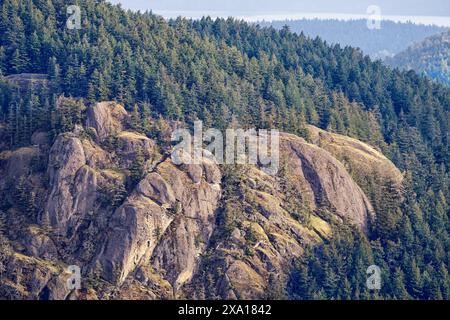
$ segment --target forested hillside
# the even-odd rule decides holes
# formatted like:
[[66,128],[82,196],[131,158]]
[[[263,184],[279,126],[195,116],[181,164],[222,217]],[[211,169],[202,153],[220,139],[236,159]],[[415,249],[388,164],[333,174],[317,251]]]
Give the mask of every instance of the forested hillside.
[[365,54],[369,55],[374,59],[383,59],[386,57],[390,57],[403,51],[415,43],[423,41],[427,37],[446,31],[449,28],[434,26],[422,25],[418,25],[411,22],[407,23],[399,23],[385,20],[381,22],[380,29],[369,29],[367,26],[367,20],[363,19],[347,21],[333,20],[303,19],[301,20],[296,20],[265,22],[260,22],[261,26],[267,27],[272,26],[278,29],[282,29],[286,24],[290,28],[292,32],[302,33],[312,38],[319,37],[331,44],[341,44],[341,46],[350,46],[361,49]]
[[426,39],[415,44],[391,58],[385,61],[392,67],[397,67],[406,70],[414,70],[419,73],[427,76],[445,84],[450,85],[450,31],[426,38]]
[[[174,122],[190,125],[197,119],[203,120],[205,127],[227,128],[230,124],[243,127],[273,128],[302,137],[312,143],[312,135],[307,124],[367,142],[385,154],[404,175],[401,189],[392,181],[380,181],[377,174],[361,174],[357,167],[346,166],[353,179],[357,182],[372,204],[377,217],[366,233],[348,224],[330,219],[335,213],[312,212],[314,217],[332,226],[333,236],[298,256],[286,282],[279,282],[268,275],[272,298],[309,299],[313,298],[360,299],[373,298],[450,299],[449,177],[450,161],[450,89],[414,72],[393,70],[350,47],[330,46],[323,41],[292,33],[287,29],[261,28],[230,19],[192,21],[183,19],[168,21],[150,13],[134,13],[100,1],[23,0],[2,0],[0,22],[0,153],[0,167],[4,170],[12,170],[7,161],[15,151],[36,145],[46,145],[27,165],[27,174],[38,174],[39,179],[28,179],[12,176],[1,184],[0,195],[0,274],[7,274],[10,252],[25,252],[17,236],[25,226],[41,225],[45,231],[49,228],[43,217],[51,209],[43,207],[60,169],[69,171],[56,151],[94,153],[92,161],[110,176],[104,186],[101,209],[107,211],[119,210],[126,198],[135,199],[135,187],[143,178],[142,164],[150,157],[139,151],[111,160],[104,154],[124,151],[117,139],[132,140],[132,148],[153,138],[157,143],[167,142],[166,132]],[[223,243],[248,227],[252,215],[259,217],[262,205],[252,208],[247,176],[257,181],[255,174],[227,168],[222,172],[223,198],[218,205],[211,186],[211,203],[221,208],[215,232],[192,227],[202,235],[212,235],[213,239],[208,245]],[[115,101],[126,107],[119,112],[126,121],[115,140],[100,139],[87,128],[81,129],[98,101]],[[215,298],[224,296],[211,289],[223,270],[213,247],[208,248],[201,258],[202,275],[195,276],[185,293],[188,297]],[[95,254],[100,238],[86,225],[85,230],[74,241],[90,240],[84,249],[67,247],[59,260],[80,251],[87,252],[81,259],[87,263]],[[376,294],[365,287],[366,269],[371,263],[381,266],[384,286]],[[82,13],[80,30],[66,29],[66,6],[78,2]],[[240,249],[250,261],[254,255],[255,232],[248,233]],[[274,197],[290,194],[289,174],[275,184]],[[18,86],[14,74],[46,74]],[[111,172],[119,163],[127,170],[125,181]],[[156,172],[168,180],[172,169],[165,162]],[[303,144],[287,137],[286,154]],[[287,201],[287,212],[304,212],[300,204]],[[285,241],[291,231],[281,230],[279,242]],[[161,239],[160,228],[151,232],[155,239]],[[297,219],[305,226],[311,224],[300,215]],[[217,175],[203,184],[217,184]],[[239,222],[239,214],[251,216],[244,222]],[[66,233],[75,237],[73,231],[68,224]],[[114,281],[116,274],[111,270],[112,277],[101,281]],[[191,295],[201,286],[202,295]],[[50,140],[41,143],[42,132]],[[346,165],[352,162],[335,155]],[[100,292],[103,284],[93,286]],[[94,170],[85,168],[87,176]],[[204,239],[196,239],[203,247]]]

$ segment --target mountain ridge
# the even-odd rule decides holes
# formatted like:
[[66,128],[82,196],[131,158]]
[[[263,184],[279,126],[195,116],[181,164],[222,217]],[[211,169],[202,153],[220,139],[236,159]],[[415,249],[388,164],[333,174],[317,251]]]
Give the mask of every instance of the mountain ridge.
[[[3,0],[0,20],[0,101],[0,289],[0,297],[8,299],[176,298],[215,299],[219,298],[326,299],[450,299],[449,264],[449,165],[450,90],[412,71],[394,70],[363,55],[359,49],[334,45],[283,29],[263,28],[232,19],[166,20],[154,14],[125,11],[104,1],[78,1],[83,13],[81,29],[67,29],[66,0]],[[223,131],[229,128],[276,129],[283,133],[282,156],[279,177],[270,177],[256,166],[219,167],[210,162],[195,166],[175,166],[170,160],[171,132],[180,127],[191,129],[198,120],[206,127]],[[383,277],[383,287],[377,292],[366,287],[367,267],[378,265]],[[82,289],[71,291],[66,285],[68,265],[81,266]],[[46,74],[50,85],[37,88],[10,78],[29,81],[29,74]]]
[[389,65],[403,69],[410,70],[414,70],[448,86],[450,83],[450,65],[450,30],[427,38],[420,42],[413,44],[410,47],[391,58],[386,59],[386,61]]
[[[111,137],[123,137],[124,145],[136,143],[141,146],[124,149],[139,150],[151,157],[147,161],[154,162],[154,143],[143,144],[148,138],[142,137],[136,142],[126,128],[126,119],[130,116],[118,103],[104,102],[88,108],[86,123],[94,125],[91,138],[82,135],[89,127],[77,127],[74,132],[61,134],[50,149],[48,172],[52,189],[45,191],[47,204],[36,232],[27,234],[26,239],[36,245],[36,249],[51,255],[38,262],[47,265],[64,265],[59,257],[62,253],[66,260],[80,264],[88,252],[78,251],[76,247],[91,248],[90,268],[84,270],[91,281],[99,277],[126,291],[117,294],[127,294],[126,287],[130,285],[155,286],[163,282],[169,283],[171,289],[160,295],[156,291],[145,297],[162,298],[171,296],[171,292],[181,292],[183,287],[200,276],[198,269],[202,261],[197,259],[211,249],[207,245],[213,232],[222,232],[212,218],[225,203],[221,202],[223,190],[222,169],[212,162],[176,168],[168,158],[143,175],[135,188],[115,211],[108,213],[111,202],[106,203],[106,209],[101,203],[102,185],[119,185],[124,182],[100,168],[113,168],[126,171],[128,161],[112,160],[116,156],[136,158],[136,154],[122,153],[122,148],[109,150],[108,156],[98,144]],[[302,190],[304,202],[312,205],[303,213],[308,215],[306,224],[294,218],[292,208],[286,207],[286,202],[279,190],[282,177],[270,177],[255,167],[242,168],[247,204],[260,212],[260,218],[245,216],[238,218],[244,229],[232,226],[230,237],[219,243],[227,270],[228,285],[216,289],[221,298],[263,298],[268,285],[264,262],[255,257],[239,258],[233,250],[253,250],[270,255],[263,259],[288,267],[290,263],[278,250],[285,250],[288,244],[294,257],[300,255],[306,243],[319,243],[332,234],[329,224],[348,219],[364,230],[373,218],[373,210],[366,197],[340,163],[327,152],[293,135],[282,135],[282,152],[290,167],[286,172],[297,190]],[[39,287],[32,286],[29,293],[15,292],[23,298],[38,298],[45,289],[50,296],[64,298],[59,291],[53,291],[46,282]],[[81,240],[94,225],[101,226],[104,219],[106,223],[106,239],[92,242]],[[337,215],[328,222],[314,213],[315,207],[328,208]],[[18,150],[1,158],[10,163],[17,163],[16,155],[31,158],[35,155]],[[156,283],[147,283],[141,272],[150,267],[161,279]],[[34,262],[40,253],[24,255],[15,254],[26,265]],[[255,245],[249,245],[242,231],[254,233]],[[103,296],[105,292],[94,286],[88,288],[91,295]],[[54,235],[47,238],[41,234],[44,225],[48,225]],[[2,290],[14,290],[7,278],[2,280]],[[32,182],[42,179],[41,175],[23,175]],[[238,285],[240,277],[252,279],[252,287],[248,287],[245,281]],[[318,203],[319,191],[329,205]],[[31,187],[30,193],[39,192],[39,185]],[[230,241],[240,243],[238,247],[230,247]],[[195,244],[201,234],[204,239],[199,244]],[[341,181],[333,180],[335,175],[342,176]],[[21,285],[28,288],[31,284],[25,281]],[[48,269],[48,275],[55,273],[55,269]],[[316,179],[309,176],[315,169]],[[361,209],[355,204],[361,200]],[[327,170],[337,171],[328,175]],[[54,241],[57,234],[60,243]],[[265,184],[263,188],[257,186],[261,183]],[[311,192],[316,196],[307,196]],[[147,242],[153,243],[149,248]]]

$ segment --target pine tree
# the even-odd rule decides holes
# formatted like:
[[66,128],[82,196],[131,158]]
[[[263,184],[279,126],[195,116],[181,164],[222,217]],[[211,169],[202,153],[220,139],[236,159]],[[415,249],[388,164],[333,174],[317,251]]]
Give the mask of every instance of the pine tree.
[[52,83],[53,89],[55,93],[59,93],[62,84],[61,79],[61,72],[59,64],[58,65],[57,60],[54,56],[49,59],[47,72],[49,78]]
[[352,298],[352,286],[350,282],[346,277],[343,282],[342,287],[340,291],[340,297],[344,300],[351,300]]
[[144,169],[145,159],[141,149],[139,147],[136,151],[136,154],[132,165],[130,169],[130,173],[131,183],[133,187],[137,185],[142,179],[144,175]]
[[450,278],[448,269],[444,263],[441,263],[438,274],[438,278],[440,283],[443,299],[448,300],[450,299]]
[[397,267],[393,276],[392,277],[392,291],[393,297],[397,299],[404,300],[408,299],[409,296],[404,283],[404,275],[401,269]]
[[143,128],[142,129],[141,117],[138,105],[136,104],[135,104],[131,113],[130,120],[130,127],[135,131],[142,132]]
[[399,208],[400,200],[401,200],[399,191],[394,181],[389,179],[384,181],[382,187],[382,197],[378,206],[376,221],[376,228],[378,236],[382,239],[393,239],[398,225],[397,225],[402,213]]
[[13,54],[12,57],[10,64],[11,64],[11,71],[14,73],[18,74],[23,72],[26,70],[28,61],[27,57],[22,54],[19,49],[16,49]]
[[310,298],[310,287],[308,271],[308,266],[303,264],[300,264],[296,269],[294,275],[294,281],[291,288],[294,293],[295,293],[295,297],[299,299],[306,300]]
[[323,287],[327,296],[328,297],[332,298],[337,296],[336,291],[338,287],[339,282],[339,278],[337,274],[330,268],[332,267],[329,267],[325,269],[325,275]]
[[421,299],[422,297],[422,279],[420,270],[418,266],[417,265],[415,258],[412,258],[409,267],[407,274],[407,288],[412,297],[416,299]]

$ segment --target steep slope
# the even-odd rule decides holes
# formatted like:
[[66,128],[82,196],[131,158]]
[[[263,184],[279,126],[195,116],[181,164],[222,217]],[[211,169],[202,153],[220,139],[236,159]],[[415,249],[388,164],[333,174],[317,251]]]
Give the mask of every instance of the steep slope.
[[[247,296],[275,295],[287,290],[284,277],[294,263],[293,273],[300,274],[294,298],[365,299],[430,299],[450,299],[449,263],[445,253],[450,252],[449,187],[450,149],[450,90],[416,73],[391,69],[350,47],[330,46],[320,39],[313,39],[284,30],[261,28],[233,19],[165,20],[155,14],[126,11],[103,0],[82,2],[82,29],[66,29],[67,0],[27,1],[5,0],[1,2],[0,31],[0,81],[0,275],[7,297],[132,298]],[[293,136],[282,147],[291,159],[284,159],[280,174],[273,179],[261,176],[273,185],[260,188],[250,170],[258,167],[219,167],[222,176],[220,199],[208,198],[207,208],[217,207],[214,214],[198,209],[194,226],[181,220],[188,191],[202,199],[202,188],[215,187],[197,167],[184,181],[188,167],[172,166],[170,159],[170,132],[179,125],[190,127],[198,119],[213,128],[272,128],[309,139],[306,124],[349,135],[363,141],[372,141],[405,175],[400,189],[392,178],[372,173],[365,160],[350,161],[332,146],[328,151]],[[70,293],[63,287],[55,288],[58,273],[72,263],[82,267],[84,291]],[[150,173],[161,176],[158,186],[170,185],[177,203],[158,204],[161,199],[156,187],[143,185],[145,195],[136,190]],[[396,283],[376,293],[366,288],[366,267],[375,263],[381,267],[387,283]],[[274,259],[254,258],[253,242],[257,234],[268,236]],[[352,143],[347,152],[361,158],[354,149],[365,150],[362,158],[378,166],[372,151]],[[213,244],[233,245],[232,237],[237,239],[231,255],[215,256]],[[178,194],[171,175],[163,175],[168,167],[188,188]],[[255,225],[247,232],[240,222],[254,219],[264,226],[263,232]],[[168,242],[156,241],[167,224]],[[376,211],[374,225],[367,219],[372,216],[366,198]],[[203,235],[196,239],[184,232],[184,228]],[[270,265],[287,266],[278,274]],[[214,223],[205,224],[202,219],[213,216]],[[95,103],[110,100],[121,102],[122,109],[113,102]],[[290,248],[296,261],[290,264]],[[77,152],[69,159],[64,152]],[[198,258],[191,257],[203,249]],[[255,279],[254,290],[249,279]]]
[[[30,161],[46,148],[27,148],[2,153],[2,174],[8,174],[10,178],[2,180],[1,191],[8,187],[18,188],[18,181],[30,181],[23,188],[44,198],[38,225],[31,225],[25,216],[18,234],[10,234],[13,254],[2,277],[1,291],[5,297],[36,298],[44,295],[48,298],[157,298],[189,296],[197,299],[216,296],[226,298],[264,298],[273,281],[285,284],[293,260],[302,255],[306,248],[332,237],[332,224],[348,223],[367,231],[374,218],[374,212],[364,193],[347,172],[343,164],[326,151],[294,135],[282,134],[280,147],[283,168],[277,176],[269,176],[258,166],[244,166],[226,169],[218,166],[213,159],[205,158],[200,165],[175,166],[168,155],[156,152],[156,142],[136,132],[127,131],[129,115],[120,104],[104,101],[88,108],[85,128],[77,125],[73,131],[59,135],[49,150],[48,171],[36,173],[30,170]],[[84,291],[71,293],[65,286],[64,275],[68,265],[78,265],[82,267]],[[43,281],[32,284],[30,278],[11,278],[15,269],[33,268],[39,265]],[[142,155],[144,159],[140,180],[126,189],[136,161]],[[20,204],[11,198],[12,205],[7,215],[20,214]]]
[[213,244],[207,251],[199,273],[191,286],[187,288],[188,295],[197,298],[209,298],[220,297],[229,299],[276,298],[271,290],[274,286],[284,288],[294,260],[302,255],[305,249],[332,237],[331,225],[343,223],[353,224],[364,231],[375,216],[372,207],[364,194],[346,171],[343,165],[324,150],[317,147],[294,135],[283,134],[281,138],[281,150],[284,170],[277,176],[272,178],[256,167],[243,168],[232,178],[228,177],[225,181],[238,179],[237,194],[225,199],[224,216],[229,219],[225,227],[226,233],[221,229],[217,230]]
[[386,59],[387,64],[391,66],[407,70],[414,70],[419,73],[424,74],[444,84],[450,85],[450,31],[448,31],[440,34],[431,36],[422,41],[415,44],[391,58]]
[[378,176],[382,180],[391,180],[395,185],[400,186],[402,182],[403,178],[402,174],[396,166],[380,152],[374,148],[356,139],[323,130],[314,126],[308,125],[307,127],[312,143],[329,152],[346,166],[347,170],[360,179],[366,179],[369,177]]

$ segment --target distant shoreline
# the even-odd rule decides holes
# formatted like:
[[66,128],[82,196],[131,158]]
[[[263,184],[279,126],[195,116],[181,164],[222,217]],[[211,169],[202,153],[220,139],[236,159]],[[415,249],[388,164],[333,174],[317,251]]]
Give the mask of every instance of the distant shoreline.
[[[153,12],[162,16],[167,19],[176,18],[180,16],[195,19],[200,19],[205,16],[209,16],[212,18],[224,18],[233,17],[240,20],[244,20],[250,22],[266,22],[290,20],[312,19],[327,20],[329,19],[345,21],[367,19],[368,15],[362,14],[327,13],[284,13],[266,14],[262,13],[258,14],[250,14],[242,13],[238,14],[222,11],[177,11],[155,10]],[[387,21],[400,22],[405,23],[410,22],[423,25],[434,25],[442,27],[450,27],[450,17],[446,16],[412,16],[390,15],[382,15],[382,20]]]

